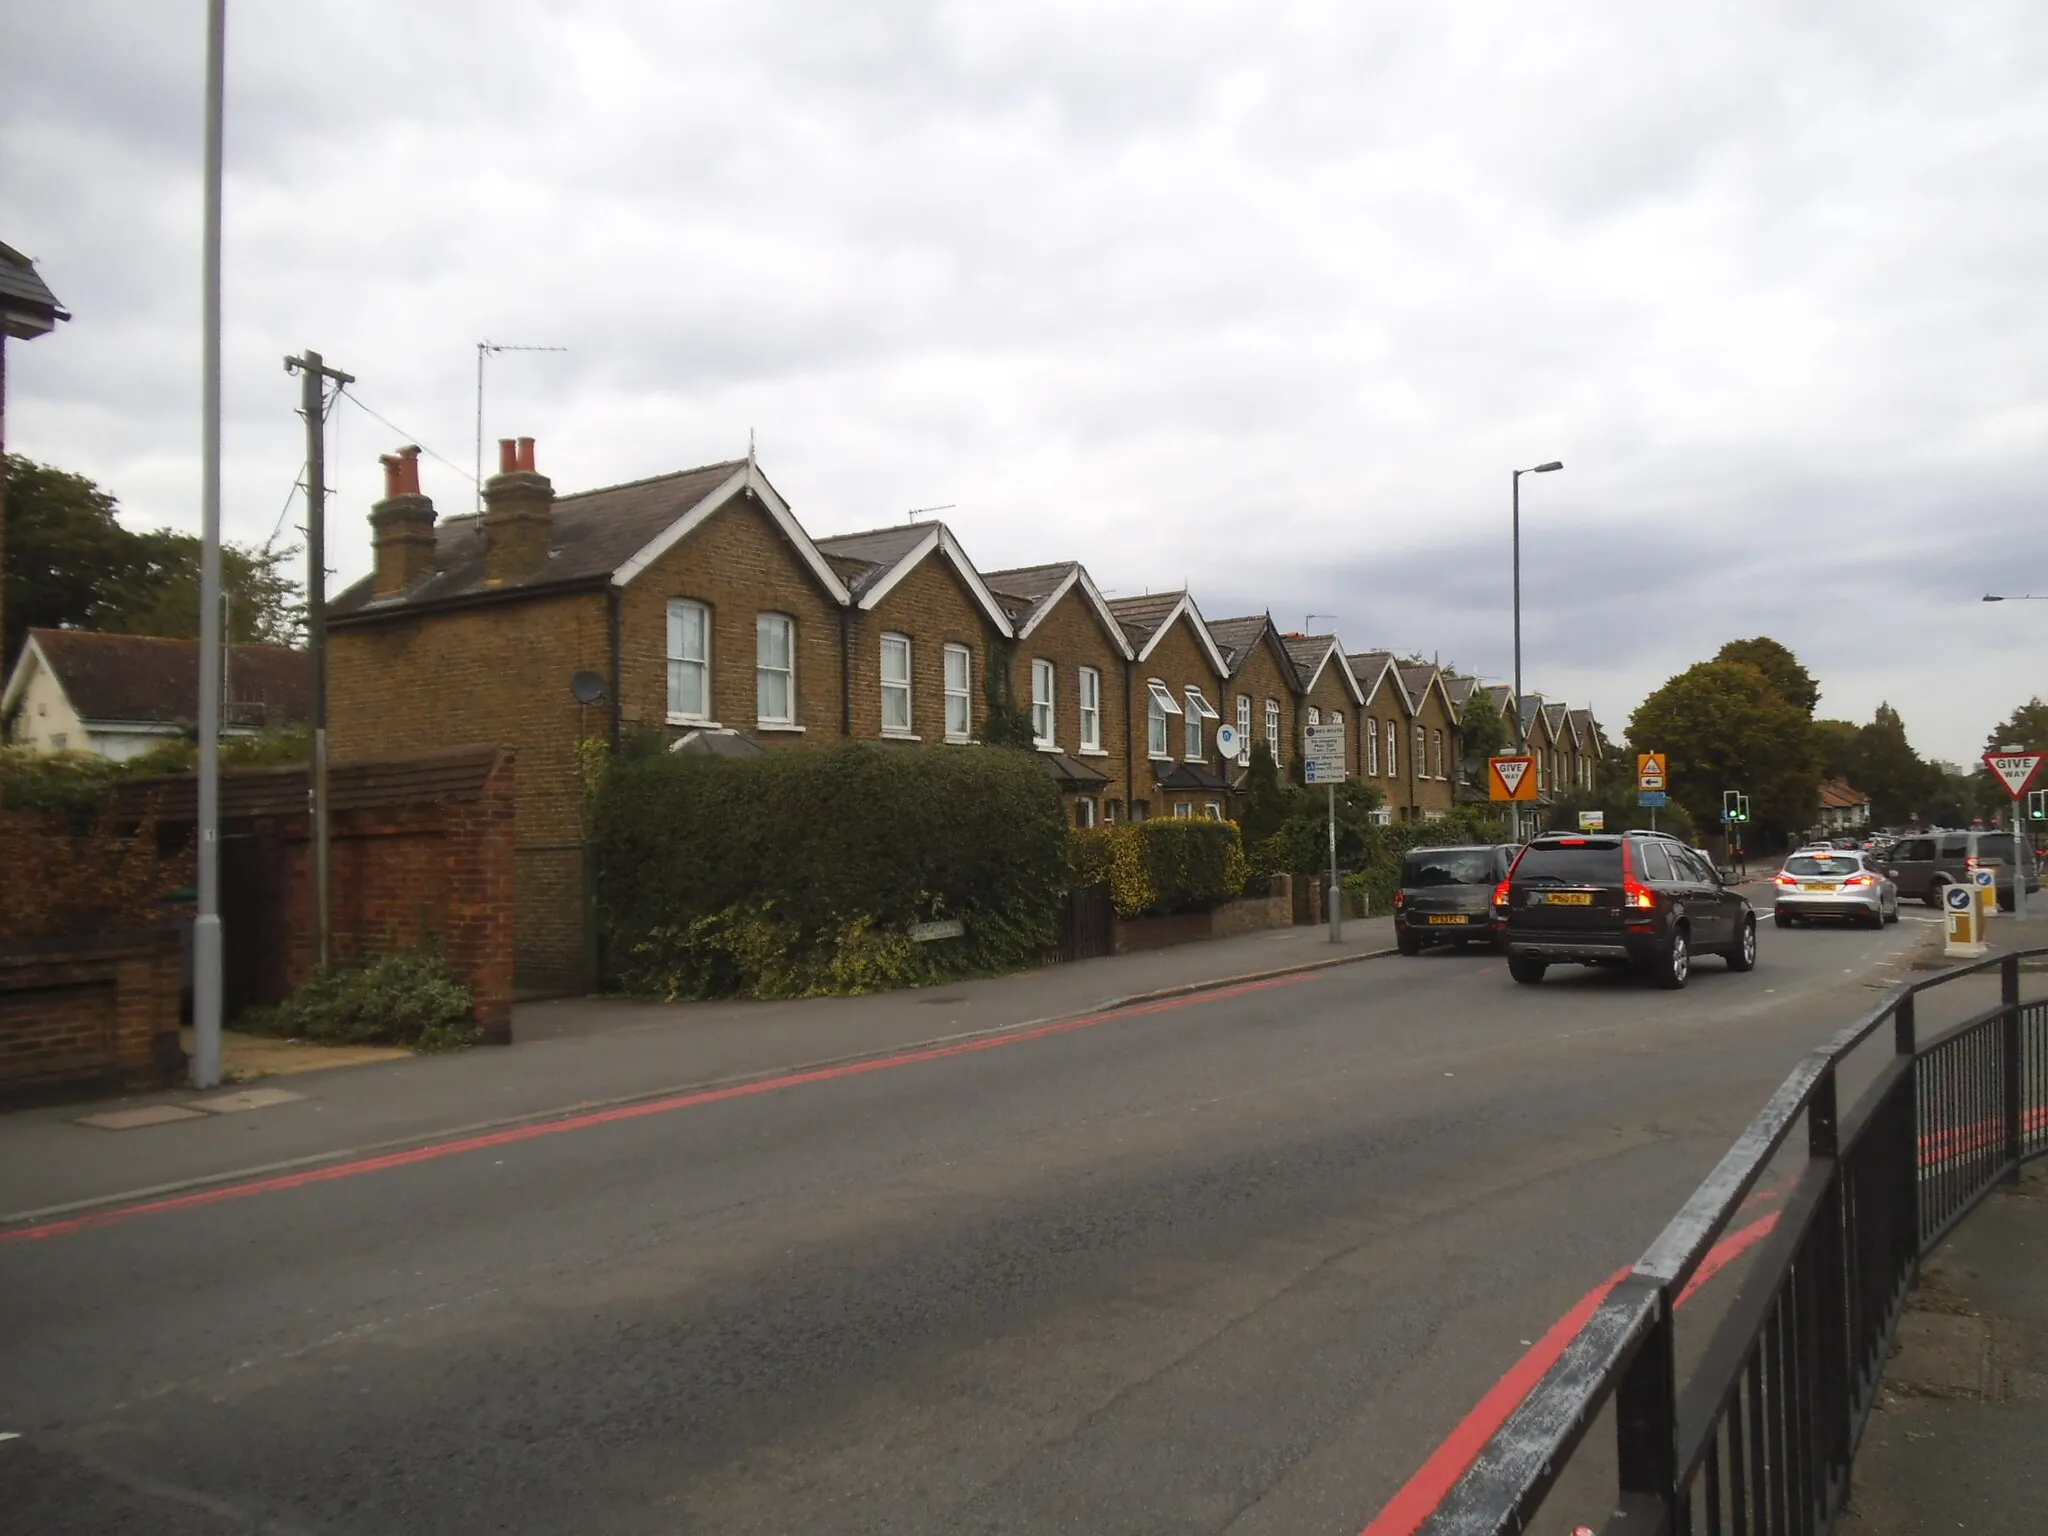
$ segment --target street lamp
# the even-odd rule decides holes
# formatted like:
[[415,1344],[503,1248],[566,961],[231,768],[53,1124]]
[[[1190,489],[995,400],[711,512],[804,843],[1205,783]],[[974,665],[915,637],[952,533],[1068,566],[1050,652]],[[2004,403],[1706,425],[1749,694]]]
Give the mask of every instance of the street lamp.
[[[1526,752],[1526,734],[1523,724],[1520,705],[1523,694],[1521,628],[1521,591],[1519,513],[1519,479],[1523,473],[1546,473],[1563,469],[1562,461],[1551,461],[1526,469],[1512,471],[1513,515],[1513,615],[1514,637],[1514,696],[1511,702],[1518,756]],[[1521,816],[1518,806],[1515,811],[1516,832],[1520,831]]]
[[1986,603],[2001,602],[2009,600],[2028,600],[2039,601],[2048,600],[2048,595],[2019,594],[2009,595],[1985,594],[1981,600]]

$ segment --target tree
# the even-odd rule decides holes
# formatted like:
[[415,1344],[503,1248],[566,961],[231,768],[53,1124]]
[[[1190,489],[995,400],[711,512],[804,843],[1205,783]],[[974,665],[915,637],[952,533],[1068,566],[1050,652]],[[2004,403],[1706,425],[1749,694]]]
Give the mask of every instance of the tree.
[[1283,784],[1269,745],[1262,740],[1253,743],[1238,821],[1245,846],[1248,850],[1263,842],[1279,830],[1292,811],[1295,792]]
[[[2027,752],[2048,752],[2048,704],[2036,696],[2019,707],[1987,736],[1984,749],[1986,753],[1996,753],[2011,745]],[[2004,784],[1986,768],[1979,766],[1971,776],[1975,791],[1975,813],[1987,820],[2000,821],[2010,816],[2010,796]],[[2036,786],[2048,783],[2048,779],[2037,777]]]
[[1510,731],[1489,692],[1476,686],[1460,712],[1459,725],[1464,760],[1473,769],[1475,780],[1483,777],[1485,760],[1505,751],[1510,741]]
[[1811,716],[1820,696],[1819,684],[1787,647],[1765,635],[1726,643],[1714,658],[1717,662],[1747,664],[1757,669],[1778,694],[1807,716]]
[[1824,719],[1813,722],[1822,775],[1831,780],[1842,780],[1862,786],[1858,780],[1858,743],[1862,728],[1848,720]]
[[[75,627],[114,632],[197,638],[200,540],[165,528],[137,534],[120,524],[116,500],[89,479],[10,454],[6,507],[5,633],[0,645],[10,665],[30,627]],[[286,569],[292,550],[227,544],[222,550],[230,640],[291,643],[303,621],[297,585]]]
[[1871,797],[1871,816],[1877,826],[1901,824],[1916,818],[1939,786],[1941,777],[1910,745],[1901,716],[1887,703],[1880,703],[1871,722],[1857,733],[1850,783]]
[[1820,773],[1812,721],[1751,662],[1703,661],[1669,680],[1644,700],[1629,721],[1628,738],[1637,750],[1661,749],[1666,752],[1671,794],[1700,825],[1718,825],[1724,790],[1739,789],[1750,795],[1753,821],[1759,831],[1782,839],[1808,826],[1817,811]]

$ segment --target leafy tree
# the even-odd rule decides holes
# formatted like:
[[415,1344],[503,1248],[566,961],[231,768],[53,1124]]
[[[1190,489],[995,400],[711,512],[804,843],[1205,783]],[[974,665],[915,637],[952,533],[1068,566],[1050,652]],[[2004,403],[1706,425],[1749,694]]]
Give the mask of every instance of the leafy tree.
[[1460,712],[1459,726],[1464,760],[1473,768],[1476,779],[1486,760],[1507,750],[1511,735],[1506,722],[1487,691],[1476,687]]
[[1858,731],[1849,782],[1872,798],[1871,818],[1879,826],[1905,823],[1918,815],[1939,786],[1941,775],[1910,746],[1901,716],[1887,703],[1880,703],[1871,722]]
[[1292,809],[1293,792],[1283,784],[1269,745],[1260,739],[1252,747],[1243,799],[1238,820],[1245,847],[1249,849],[1273,836],[1285,822]]
[[1030,751],[1035,749],[1035,735],[1028,710],[1017,703],[1010,682],[1011,668],[1014,658],[1014,645],[998,642],[999,648],[984,671],[984,714],[978,738],[985,744]]
[[1756,668],[1778,694],[1807,716],[1811,716],[1820,696],[1819,684],[1787,647],[1765,635],[1726,643],[1714,658],[1717,662],[1746,664]]
[[1816,814],[1820,773],[1812,721],[1751,662],[1717,660],[1698,664],[1670,679],[1643,701],[1629,721],[1628,738],[1637,750],[1661,749],[1667,753],[1672,797],[1700,824],[1718,825],[1723,790],[1740,788],[1750,796],[1754,825],[1759,832],[1782,839],[1807,826]]
[[1862,728],[1850,721],[1831,719],[1814,721],[1816,744],[1820,757],[1821,772],[1826,779],[1847,781],[1863,788],[1858,779],[1858,745]]
[[[2037,695],[2019,707],[1987,736],[1983,750],[1988,753],[1999,752],[2010,745],[2027,752],[2048,752],[2048,704]],[[1988,820],[2002,821],[2010,816],[2010,797],[2003,783],[1986,768],[1979,766],[1971,776],[1975,791],[1974,799],[1976,814]],[[2048,779],[2036,778],[2036,786],[2047,783]]]
[[[165,529],[137,534],[120,524],[116,500],[89,479],[12,454],[7,459],[5,632],[0,644],[9,665],[31,627],[75,627],[122,633],[196,637],[199,631],[199,538]],[[288,643],[297,637],[302,618],[297,584],[287,569],[293,550],[228,544],[222,548],[223,588],[228,600],[228,636],[231,640]]]

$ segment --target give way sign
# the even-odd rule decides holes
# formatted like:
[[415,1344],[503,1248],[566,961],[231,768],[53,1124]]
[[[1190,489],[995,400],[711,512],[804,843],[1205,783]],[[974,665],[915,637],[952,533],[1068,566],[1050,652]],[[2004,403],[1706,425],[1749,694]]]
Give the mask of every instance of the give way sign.
[[1531,800],[1535,798],[1535,781],[1531,771],[1534,760],[1530,755],[1493,756],[1489,761],[1490,783],[1490,799],[1510,801]]
[[2022,797],[2043,760],[2043,753],[1987,753],[1982,760],[1992,773],[2003,782],[2012,798],[2016,801]]

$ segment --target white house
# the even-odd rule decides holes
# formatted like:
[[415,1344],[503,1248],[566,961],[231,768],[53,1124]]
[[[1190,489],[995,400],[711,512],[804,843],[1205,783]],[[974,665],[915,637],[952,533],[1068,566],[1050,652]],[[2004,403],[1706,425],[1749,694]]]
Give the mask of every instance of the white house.
[[[161,742],[187,734],[197,717],[199,644],[196,640],[32,628],[0,697],[0,725],[8,742],[47,752],[82,751],[119,761],[135,757]],[[223,734],[248,735],[308,720],[312,678],[306,653],[279,646],[238,643],[227,647],[223,670]]]

